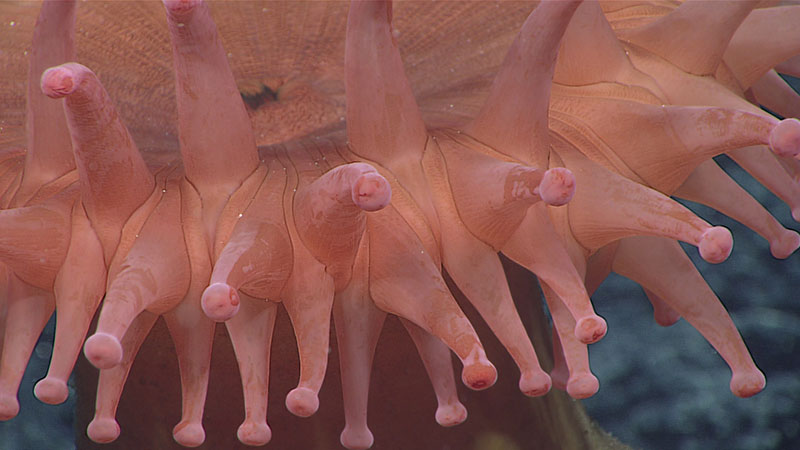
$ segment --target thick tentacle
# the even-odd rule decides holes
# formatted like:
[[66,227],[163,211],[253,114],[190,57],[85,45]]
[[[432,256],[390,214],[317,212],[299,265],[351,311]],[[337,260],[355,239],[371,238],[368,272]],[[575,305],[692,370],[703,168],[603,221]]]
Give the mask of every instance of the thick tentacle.
[[158,318],[158,315],[145,311],[135,318],[122,339],[123,357],[118,365],[109,369],[101,370],[97,386],[97,393],[95,403],[95,413],[93,419],[87,427],[87,434],[92,441],[99,443],[106,443],[114,441],[120,435],[120,428],[115,418],[122,391],[137,353]]
[[376,307],[369,295],[368,276],[368,235],[360,243],[353,270],[353,274],[348,285],[336,295],[333,307],[333,314],[336,332],[341,374],[343,403],[345,418],[345,426],[340,436],[340,443],[348,449],[366,449],[372,446],[374,438],[367,424],[367,410],[371,371],[376,345],[387,314]]
[[122,227],[130,216],[150,195],[154,187],[154,179],[126,128],[122,123],[108,95],[93,72],[84,66],[74,63],[69,63],[46,70],[42,77],[41,84],[43,92],[51,98],[65,97],[64,105],[72,140],[72,145],[80,179],[82,202],[104,249],[106,262],[110,261],[119,241]]
[[70,225],[71,201],[59,201],[55,200],[32,206],[0,211],[0,259],[22,280],[34,286],[50,291],[67,254],[70,241]]
[[571,200],[576,188],[574,176],[567,168],[538,169],[515,163],[501,161],[473,150],[466,146],[458,145],[448,139],[437,139],[443,156],[440,169],[428,163],[430,183],[434,196],[443,198],[436,202],[438,209],[449,208],[442,203],[444,198],[452,197],[456,211],[451,212],[452,219],[442,220],[442,226],[447,227],[449,223],[464,225],[477,237],[497,250],[501,248],[507,239],[521,223],[529,206],[540,200],[552,205],[562,205]]
[[348,17],[345,53],[345,78],[347,134],[350,146],[355,153],[389,168],[397,176],[401,178],[412,175],[405,161],[420,161],[427,139],[427,133],[416,103],[410,84],[404,72],[403,64],[391,28],[391,1],[351,1]]
[[724,60],[733,73],[742,88],[747,89],[778,64],[800,54],[800,30],[796,25],[800,19],[800,5],[757,9],[751,12],[736,31],[724,53]]
[[660,325],[665,327],[673,325],[681,318],[680,314],[676,311],[664,300],[652,291],[646,288],[642,288],[653,308],[653,313],[655,322]]
[[39,84],[42,74],[47,68],[74,60],[75,18],[76,4],[74,0],[43,2],[35,28],[29,61],[27,92],[27,112],[26,129],[28,142],[25,158],[25,168],[19,190],[16,195],[18,205],[24,204],[42,185],[55,179],[75,168],[70,135],[62,106],[48,99],[41,91]]
[[459,308],[446,286],[439,270],[427,254],[419,239],[392,206],[370,215],[368,219],[368,231],[370,235],[370,293],[377,306],[386,311],[407,319],[439,338],[456,353],[464,366],[461,380],[472,389],[486,389],[496,381],[496,370],[486,357],[485,352],[472,326]]
[[707,205],[744,224],[767,240],[770,244],[770,250],[774,257],[784,259],[791,255],[800,245],[800,234],[785,228],[759,203],[746,191],[733,180],[713,161],[708,161],[698,166],[674,194],[675,196]]
[[[725,227],[713,227],[677,202],[662,194],[595,165],[576,151],[560,146],[559,154],[574,173],[578,184],[588,187],[578,191],[569,205],[569,226],[576,240],[585,248],[594,250],[623,237],[634,235],[651,235],[668,237],[686,242],[698,247],[701,255],[707,262],[716,263],[724,261],[730,254],[733,244],[730,232]],[[609,205],[613,205],[614,213],[609,211]]]
[[174,344],[178,360],[181,380],[182,400],[182,419],[173,429],[174,439],[183,446],[194,447],[201,445],[205,439],[205,432],[202,425],[202,419],[208,384],[212,342],[214,334],[214,322],[205,316],[197,303],[200,292],[190,292],[186,299],[173,310],[167,313],[164,317]]
[[763,146],[753,148],[752,147],[730,150],[727,155],[779,198],[788,205],[795,221],[800,221],[800,184],[794,181],[790,175],[784,170],[778,159]]
[[734,34],[747,16],[760,0],[740,0],[728,2],[709,2],[701,0],[687,0],[672,12],[644,26],[628,30],[620,30],[619,35],[622,40],[644,48],[659,55],[685,71],[697,75],[713,75],[721,62],[724,54]]
[[606,322],[595,313],[585,289],[582,276],[573,264],[543,205],[537,205],[530,208],[522,224],[501,250],[508,257],[537,275],[542,282],[551,286],[564,302],[576,322],[573,332],[581,342],[590,343],[596,342],[604,336],[607,330]]
[[305,245],[317,259],[326,266],[326,271],[332,275],[338,290],[344,287],[349,280],[357,251],[366,226],[365,211],[374,211],[384,208],[391,200],[391,186],[371,165],[363,163],[352,163],[339,166],[329,171],[309,185],[299,189],[295,196],[294,213],[299,235]]
[[[641,236],[629,238],[620,242],[613,267],[614,271],[639,283],[665,301],[699,331],[723,357],[732,370],[731,391],[739,397],[749,397],[761,391],[765,384],[764,375],[758,370],[729,315],[677,242],[667,239]],[[672,282],[676,279],[681,279],[680,283]]]
[[752,84],[751,90],[758,103],[773,112],[783,117],[790,118],[800,118],[800,96],[775,70],[771,70]]
[[106,296],[99,318],[96,332],[85,342],[84,353],[97,368],[107,369],[119,364],[123,356],[120,342],[134,318],[145,310],[159,314],[171,311],[184,297],[189,287],[190,277],[190,266],[181,226],[180,207],[180,189],[177,182],[170,182],[161,200],[142,228],[133,246],[121,265],[119,272],[111,274]]
[[[528,395],[542,395],[550,389],[550,379],[540,367],[537,356],[514,305],[497,252],[500,245],[493,249],[488,243],[500,244],[506,242],[522,221],[528,208],[525,201],[534,195],[528,188],[534,188],[544,177],[543,171],[535,171],[516,164],[500,163],[486,156],[488,176],[479,178],[492,185],[491,178],[495,176],[510,175],[497,191],[482,195],[465,186],[456,187],[457,179],[450,185],[445,176],[437,176],[438,172],[429,174],[442,229],[441,246],[443,265],[458,287],[475,307],[514,359],[521,371],[520,389]],[[502,215],[491,230],[498,234],[470,232],[468,223],[472,220],[472,225],[482,215],[493,215],[498,209],[506,209],[507,214]],[[475,192],[478,198],[477,205],[467,203],[464,208],[459,208],[458,200],[467,201],[468,192]],[[458,174],[458,170],[448,164],[448,173]],[[529,178],[534,178],[533,186],[525,185]],[[504,169],[521,173],[509,174]],[[520,217],[515,221],[510,218],[515,216]],[[450,196],[450,192],[462,194]],[[515,201],[513,197],[522,197]],[[504,219],[511,223],[503,223]]]
[[543,1],[534,10],[523,25],[490,89],[489,96],[480,113],[466,128],[468,134],[518,160],[540,167],[546,167],[548,148],[548,108],[551,84],[560,42],[568,23],[581,1]]
[[598,1],[584,1],[576,11],[563,37],[553,78],[555,83],[571,86],[584,86],[599,83],[622,83],[643,87],[658,96],[662,92],[657,84],[648,76],[634,69],[625,51],[605,17]]
[[575,321],[557,294],[552,290],[548,284],[542,283],[541,285],[553,322],[554,368],[551,374],[554,386],[559,389],[566,390],[571,397],[578,399],[587,398],[595,394],[599,388],[599,382],[589,369],[588,350],[585,344],[576,339],[572,331],[575,326]]
[[176,91],[178,110],[178,123],[182,157],[188,179],[199,191],[203,200],[204,217],[208,234],[213,236],[213,226],[226,200],[258,166],[258,157],[255,141],[248,116],[228,63],[226,54],[206,4],[199,0],[164,0],[172,45],[176,76]]
[[[554,98],[553,109],[573,116],[567,119],[574,123],[574,127],[559,127],[559,133],[566,139],[575,142],[585,139],[591,140],[606,159],[621,158],[625,165],[649,185],[668,195],[676,189],[696,166],[712,157],[733,149],[760,144],[769,144],[776,155],[793,156],[800,153],[800,123],[795,119],[780,121],[766,114],[758,114],[734,109],[655,105],[617,99],[576,97]],[[584,149],[588,156],[592,154],[588,149]],[[640,131],[631,134],[632,128]]]
[[800,77],[800,55],[798,55],[780,63],[775,66],[776,71],[780,73],[790,75],[794,77]]
[[467,411],[464,405],[459,401],[456,388],[451,359],[450,350],[437,338],[411,322],[401,318],[401,322],[409,333],[421,357],[426,370],[434,389],[438,405],[435,415],[435,419],[439,425],[448,427],[460,424],[467,419]]
[[272,433],[267,423],[267,407],[270,365],[271,344],[278,304],[257,299],[244,295],[243,302],[241,307],[243,312],[226,321],[226,325],[237,359],[241,376],[245,402],[245,419],[237,431],[237,437],[242,443],[255,446],[267,444],[271,439]]
[[54,289],[56,305],[56,332],[53,352],[47,376],[36,384],[34,392],[38,399],[46,403],[59,404],[66,400],[68,395],[67,382],[79,353],[92,319],[105,292],[106,280],[106,269],[103,257],[103,248],[94,232],[82,206],[78,203],[73,207],[70,244],[63,266],[55,280]]
[[17,392],[30,356],[38,338],[54,309],[54,299],[52,293],[30,285],[21,280],[12,274],[9,278],[6,325],[4,331],[4,346],[0,360],[0,420],[8,420],[16,416],[19,411],[19,404],[17,398]]
[[290,412],[301,417],[307,417],[315,413],[319,406],[318,394],[323,382],[327,364],[329,341],[329,330],[331,311],[334,294],[334,285],[332,277],[325,272],[325,268],[304,249],[297,247],[295,255],[295,264],[283,295],[283,303],[290,317],[295,334],[300,358],[300,379],[297,387],[287,394],[286,405]]
[[[217,239],[226,243],[217,257],[211,277],[210,285],[203,294],[201,304],[205,313],[214,320],[223,321],[233,316],[239,308],[238,289],[256,298],[278,299],[291,273],[293,261],[292,246],[284,217],[283,206],[286,184],[286,172],[278,163],[272,163],[265,179],[262,174],[260,185],[252,200],[253,207],[248,208],[246,203],[242,205],[242,212],[233,215],[236,221],[229,236],[221,236]],[[225,234],[219,230],[224,227],[218,226],[218,234]]]

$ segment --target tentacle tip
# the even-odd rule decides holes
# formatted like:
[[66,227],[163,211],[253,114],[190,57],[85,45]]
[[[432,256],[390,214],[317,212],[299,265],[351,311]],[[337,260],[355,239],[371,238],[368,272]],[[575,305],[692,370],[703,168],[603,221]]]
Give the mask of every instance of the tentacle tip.
[[272,435],[271,430],[265,421],[259,422],[245,420],[239,427],[237,431],[237,439],[246,445],[253,446],[262,446],[268,443],[271,439]]
[[37,382],[34,388],[34,395],[41,401],[48,404],[55,405],[60,404],[67,400],[69,394],[69,390],[65,381],[51,377],[47,377]]
[[84,346],[84,354],[89,361],[98,369],[109,369],[115,367],[122,361],[123,353],[122,347],[119,341],[116,337],[106,333],[99,332],[88,338]]
[[352,191],[352,199],[355,205],[365,211],[371,212],[382,209],[388,205],[391,199],[391,187],[387,180],[382,176],[375,172],[369,172],[360,176],[354,184]]
[[346,448],[352,450],[363,450],[371,448],[374,442],[374,437],[371,431],[366,426],[362,427],[350,427],[346,425],[340,436],[340,443]]
[[552,386],[552,381],[550,376],[545,372],[540,369],[536,371],[530,371],[522,373],[519,382],[519,390],[525,395],[531,397],[536,397],[544,395],[548,393]]
[[319,404],[319,399],[317,393],[310,389],[303,387],[298,387],[289,392],[287,395],[285,403],[288,410],[293,414],[300,417],[308,417],[312,415],[318,410]]
[[578,320],[575,327],[574,332],[575,337],[581,342],[585,344],[592,344],[604,337],[607,331],[607,326],[606,322],[602,317],[595,315],[591,315]]
[[111,442],[117,439],[120,433],[120,427],[114,418],[99,418],[95,417],[90,423],[87,428],[87,434],[92,441],[102,444]]
[[19,403],[16,395],[0,394],[0,421],[6,421],[16,417],[19,412]]
[[185,447],[197,447],[203,444],[205,440],[205,432],[202,424],[196,422],[182,421],[173,428],[173,437],[176,442]]
[[791,213],[793,220],[797,221],[795,222],[800,222],[800,206],[796,206],[798,207],[792,208]]
[[672,310],[667,311],[654,311],[654,319],[656,323],[660,326],[664,327],[668,327],[673,325],[678,322],[681,318],[680,314]]
[[240,305],[240,299],[237,290],[225,283],[213,283],[203,291],[201,302],[201,306],[206,316],[215,321],[219,322],[223,322],[233,317],[238,312]]
[[776,127],[771,132],[769,138],[769,145],[773,152],[780,156],[789,157],[794,157],[800,154],[800,120],[793,118],[780,121]]
[[468,413],[466,408],[461,402],[455,401],[457,402],[446,404],[440,404],[437,408],[435,415],[435,420],[440,426],[447,427],[451,427],[463,423],[467,418]]
[[800,234],[791,230],[786,230],[777,240],[770,242],[770,251],[774,258],[781,259],[785,259],[792,255],[800,246]]
[[50,68],[44,71],[41,78],[41,91],[48,97],[56,99],[72,94],[77,87],[76,76],[74,71],[71,67],[62,65]]
[[576,399],[584,399],[593,396],[599,389],[599,382],[597,378],[590,373],[576,375],[569,378],[566,388],[568,395]]
[[721,263],[727,259],[731,253],[733,245],[733,240],[730,232],[726,227],[717,226],[709,229],[704,232],[700,240],[698,247],[702,258],[706,261],[713,264]]
[[481,361],[471,364],[465,365],[462,371],[462,382],[471,389],[476,390],[483,390],[493,386],[497,379],[497,372],[494,365],[487,361]]
[[202,3],[202,0],[162,0],[163,3],[168,12],[175,14],[183,14],[188,12],[195,8],[198,5]]
[[548,169],[545,173],[539,185],[538,191],[541,198],[546,204],[554,206],[561,206],[566,204],[571,200],[574,195],[576,187],[576,182],[574,174],[569,169],[559,167]]
[[730,389],[734,395],[743,398],[747,398],[757,394],[763,390],[766,384],[766,380],[764,374],[755,368],[754,370],[741,373],[734,373],[731,379],[730,385]]

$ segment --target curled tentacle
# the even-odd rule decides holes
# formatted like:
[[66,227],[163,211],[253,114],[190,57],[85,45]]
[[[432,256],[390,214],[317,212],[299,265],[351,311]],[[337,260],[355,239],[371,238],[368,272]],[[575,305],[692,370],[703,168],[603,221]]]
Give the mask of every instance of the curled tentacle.
[[480,390],[490,387],[496,381],[496,370],[486,357],[482,346],[472,326],[458,307],[446,287],[440,273],[413,232],[391,206],[368,217],[368,228],[370,235],[370,294],[379,308],[407,319],[441,339],[453,350],[463,363],[462,380],[469,387]]
[[[283,210],[284,192],[287,183],[285,168],[273,161],[268,170],[258,171],[241,188],[252,193],[240,202],[236,194],[232,196],[228,206],[239,203],[238,208],[222,214],[221,223],[229,215],[233,221],[227,226],[221,225],[217,226],[218,240],[225,243],[217,255],[209,286],[203,294],[201,303],[204,311],[212,320],[225,321],[237,313],[240,303],[238,289],[255,298],[279,299],[292,269],[293,251]],[[226,236],[225,228],[231,228],[230,234]],[[249,208],[249,203],[255,207]]]
[[115,418],[122,391],[137,353],[158,318],[157,314],[145,311],[132,321],[121,342],[122,352],[122,359],[119,364],[109,369],[101,370],[98,382],[94,416],[87,428],[87,434],[92,441],[99,443],[108,443],[118,439],[120,432],[120,427]]
[[[576,151],[559,145],[559,154],[576,175],[579,184],[592,187],[578,191],[568,207],[570,231],[582,246],[593,251],[617,239],[633,235],[653,235],[671,237],[697,246],[703,259],[712,263],[722,262],[729,256],[733,244],[730,232],[725,227],[713,227],[684,207],[660,193],[597,166]],[[613,204],[616,213],[609,213],[604,205]]]
[[[613,270],[622,275],[633,279],[665,301],[679,314],[695,327],[717,350],[732,369],[731,392],[740,397],[749,397],[761,391],[765,384],[765,377],[756,366],[735,326],[726,311],[687,256],[675,241],[650,237],[633,237],[621,241],[614,261]],[[669,282],[674,276],[666,276],[665,272],[680,275],[681,283]]]
[[85,341],[84,352],[88,359],[98,368],[107,369],[115,366],[123,360],[122,347],[120,342],[131,322],[137,315],[146,310],[160,314],[170,311],[183,299],[189,287],[190,273],[189,261],[180,222],[180,190],[176,181],[166,184],[164,196],[138,233],[134,244],[120,265],[118,271],[110,270],[109,285],[95,334]]
[[41,85],[43,92],[51,98],[65,98],[64,104],[80,180],[82,202],[88,217],[103,246],[106,263],[110,261],[120,239],[120,234],[124,224],[135,210],[149,197],[154,187],[154,179],[126,128],[120,119],[107,93],[93,72],[80,64],[68,63],[47,70],[42,76]]
[[29,358],[38,338],[54,309],[54,302],[53,295],[45,290],[29,285],[14,275],[10,275],[8,293],[6,322],[4,332],[4,347],[0,359],[0,420],[8,420],[16,416],[19,411],[19,403],[17,397],[17,392]]
[[297,192],[294,206],[295,220],[298,226],[298,233],[304,244],[318,260],[324,264],[328,273],[331,273],[338,289],[342,288],[349,281],[355,256],[366,225],[365,211],[377,211],[388,205],[391,198],[391,188],[388,181],[371,166],[364,163],[352,163],[336,167]]

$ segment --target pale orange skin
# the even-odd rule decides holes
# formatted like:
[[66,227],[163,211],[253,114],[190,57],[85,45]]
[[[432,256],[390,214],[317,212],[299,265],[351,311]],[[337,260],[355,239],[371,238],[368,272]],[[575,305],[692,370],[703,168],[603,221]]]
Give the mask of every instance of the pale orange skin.
[[[327,364],[331,315],[336,323],[346,420],[340,442],[350,448],[368,448],[374,441],[365,419],[371,360],[386,313],[399,316],[415,342],[437,394],[436,421],[448,427],[466,420],[449,362],[450,349],[463,362],[462,382],[476,391],[490,387],[498,377],[473,327],[445,285],[442,267],[475,307],[520,368],[519,389],[528,396],[545,395],[553,384],[580,399],[598,388],[586,362],[586,346],[606,334],[605,321],[594,313],[588,295],[611,270],[630,276],[651,291],[658,321],[667,324],[686,316],[716,346],[733,370],[731,390],[744,398],[760,391],[765,383],[726,312],[674,241],[693,243],[708,262],[722,262],[732,250],[729,231],[713,227],[666,196],[693,196],[740,218],[771,242],[774,255],[786,258],[800,245],[797,234],[784,229],[756,204],[735,205],[706,190],[730,183],[708,164],[711,156],[745,146],[767,145],[782,159],[800,153],[800,122],[769,118],[740,97],[759,79],[742,60],[741,42],[764,26],[752,21],[736,39],[736,30],[754,5],[730,6],[728,27],[713,28],[707,47],[688,52],[682,44],[659,37],[670,21],[609,26],[592,1],[544,2],[527,18],[481,103],[472,92],[454,92],[467,103],[463,115],[422,114],[428,104],[415,98],[401,55],[402,33],[394,33],[391,3],[355,0],[350,7],[341,61],[344,92],[318,86],[312,95],[290,96],[292,84],[283,82],[288,121],[303,122],[310,108],[320,128],[344,113],[346,129],[295,140],[311,130],[303,124],[266,135],[257,128],[267,107],[249,117],[209,8],[198,0],[165,1],[174,63],[180,157],[140,152],[96,74],[73,60],[74,2],[46,2],[42,8],[29,71],[27,150],[22,170],[12,167],[21,154],[5,154],[1,222],[7,226],[0,248],[8,283],[0,378],[0,419],[16,415],[16,389],[30,349],[55,304],[60,326],[50,375],[37,386],[37,397],[54,404],[65,400],[65,383],[101,298],[105,295],[95,333],[85,342],[84,355],[101,370],[95,418],[87,432],[97,442],[111,442],[121,433],[114,416],[124,383],[140,345],[159,316],[164,316],[176,347],[182,376],[183,417],[172,433],[180,445],[198,446],[206,439],[202,423],[215,321],[225,321],[235,349],[245,394],[245,419],[236,436],[247,445],[262,445],[273,436],[266,420],[270,348],[278,303],[283,303],[292,322],[300,358],[300,383],[286,396],[286,408],[302,418],[316,413]],[[497,253],[502,253],[539,276],[553,316],[558,346],[553,379],[542,368],[511,297]],[[768,185],[793,203],[797,193],[784,187],[794,166],[786,161]],[[689,273],[680,293],[661,274]],[[674,11],[701,20],[707,12],[689,5]],[[570,21],[595,20],[599,28],[569,28]],[[781,61],[758,62],[764,74]],[[668,256],[647,259],[656,246]],[[755,161],[755,173],[773,167]],[[723,90],[736,80],[739,93]],[[782,47],[780,58],[795,55]]]

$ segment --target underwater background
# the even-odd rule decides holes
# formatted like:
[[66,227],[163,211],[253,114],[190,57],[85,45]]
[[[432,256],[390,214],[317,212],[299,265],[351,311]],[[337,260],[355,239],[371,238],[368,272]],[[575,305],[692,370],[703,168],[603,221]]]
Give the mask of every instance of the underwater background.
[[[589,347],[592,370],[600,381],[600,392],[583,402],[592,417],[621,441],[636,449],[675,450],[715,449],[748,450],[800,449],[800,327],[800,302],[796,297],[800,287],[800,256],[797,252],[784,261],[771,258],[767,242],[741,225],[705,207],[685,203],[710,223],[730,228],[735,239],[732,256],[721,264],[711,265],[701,260],[696,249],[689,246],[685,248],[714,291],[726,306],[759,367],[766,375],[767,385],[764,391],[749,399],[736,398],[729,390],[730,371],[722,359],[697,331],[683,320],[668,328],[659,327],[652,318],[652,310],[640,288],[633,282],[612,274],[592,297],[597,312],[607,320],[610,330],[605,338]],[[45,405],[33,397],[33,386],[46,372],[53,345],[54,325],[51,319],[35,349],[19,391],[20,413],[15,419],[0,423],[0,450],[67,450],[75,448],[73,424],[75,397],[73,385],[67,403],[56,406]],[[749,191],[788,228],[800,229],[791,217],[788,207],[753,180],[726,157],[716,158],[721,166]],[[800,81],[787,77],[799,91]]]

